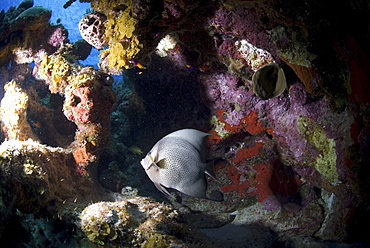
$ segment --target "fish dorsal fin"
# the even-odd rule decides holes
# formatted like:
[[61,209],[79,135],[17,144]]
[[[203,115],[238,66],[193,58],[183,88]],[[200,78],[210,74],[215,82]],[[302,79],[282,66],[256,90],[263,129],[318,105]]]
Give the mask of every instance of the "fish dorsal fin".
[[174,132],[168,135],[168,137],[177,137],[183,139],[181,140],[185,140],[194,146],[197,150],[201,150],[203,146],[204,137],[210,134],[193,129],[183,129]]
[[204,138],[209,135],[214,135],[212,134],[207,133],[193,129],[183,129],[174,132],[166,136],[167,137],[175,137],[185,141],[189,143],[199,152],[201,159],[202,162],[204,162],[206,158],[206,151],[204,142]]

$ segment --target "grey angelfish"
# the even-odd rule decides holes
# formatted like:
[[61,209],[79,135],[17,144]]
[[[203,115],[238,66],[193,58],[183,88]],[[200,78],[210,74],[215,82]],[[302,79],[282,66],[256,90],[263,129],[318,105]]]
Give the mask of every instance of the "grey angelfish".
[[206,174],[215,179],[215,175],[213,169],[213,163],[206,163],[206,148],[204,142],[204,138],[208,135],[212,135],[193,129],[182,129],[169,134],[158,141],[148,153],[141,163],[147,174],[158,190],[169,196],[170,194],[166,188],[170,188],[175,189],[189,196],[219,201],[223,200],[222,193],[212,192],[211,196],[207,197],[206,193],[207,187]]

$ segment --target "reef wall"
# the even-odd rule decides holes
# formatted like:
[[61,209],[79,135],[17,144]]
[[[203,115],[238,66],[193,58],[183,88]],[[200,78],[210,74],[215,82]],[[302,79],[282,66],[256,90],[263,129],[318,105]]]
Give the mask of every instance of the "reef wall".
[[[100,190],[94,186],[94,180],[87,170],[88,164],[96,160],[100,149],[109,143],[109,119],[116,97],[111,87],[113,80],[109,75],[102,73],[90,66],[81,66],[77,59],[85,59],[92,47],[82,40],[73,44],[69,43],[67,30],[60,24],[56,25],[48,23],[52,12],[39,6],[33,6],[33,1],[24,1],[17,7],[12,7],[6,12],[2,11],[0,15],[1,25],[1,84],[2,88],[0,109],[1,115],[1,217],[1,244],[7,246],[19,246],[24,242],[31,246],[44,246],[50,243],[59,247],[63,242],[65,232],[52,238],[53,226],[41,220],[49,218],[68,227],[61,217],[64,213],[71,224],[71,204],[79,204],[76,199],[94,199]],[[44,236],[33,232],[31,226],[39,221],[41,231],[45,227]],[[17,239],[9,239],[9,234],[18,229],[23,230]]]
[[[0,78],[1,90],[0,201],[0,244],[11,245],[48,243],[59,247],[93,245],[113,247],[245,247],[299,247],[301,241],[311,245],[344,245],[353,243],[361,247],[369,246],[368,230],[362,227],[369,222],[369,103],[369,22],[367,17],[370,11],[365,1],[351,1],[335,3],[336,11],[329,11],[332,7],[331,2],[293,1],[210,1],[90,0],[92,11],[81,20],[79,26],[83,40],[70,44],[67,30],[61,25],[49,24],[50,11],[33,5],[33,1],[23,1],[19,6],[0,13]],[[221,189],[225,199],[222,203],[184,196],[165,199],[146,176],[138,161],[164,135],[181,128],[194,128],[214,134],[208,139],[209,159],[215,160],[215,171],[219,181],[209,181],[208,190]],[[98,69],[80,64],[90,53],[91,45],[100,50]],[[36,222],[50,232],[36,235],[29,227]],[[19,240],[7,240],[7,235],[18,228],[23,230]],[[231,232],[254,233],[239,239],[227,238]],[[126,85],[114,82],[111,75],[121,75]],[[62,234],[53,236],[57,231],[56,225],[65,227]],[[260,70],[271,64],[278,69],[264,70]],[[65,7],[79,2],[67,0]],[[46,224],[45,218],[50,218],[53,224]],[[216,235],[222,229],[224,235]]]

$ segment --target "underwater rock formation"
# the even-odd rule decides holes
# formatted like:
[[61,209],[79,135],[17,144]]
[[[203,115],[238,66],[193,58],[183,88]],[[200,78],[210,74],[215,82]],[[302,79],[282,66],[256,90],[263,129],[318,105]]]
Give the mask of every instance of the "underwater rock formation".
[[[94,198],[92,182],[93,178],[86,174],[89,162],[96,160],[97,152],[109,143],[109,119],[115,96],[111,88],[113,80],[106,74],[99,72],[91,67],[82,66],[77,62],[77,58],[88,55],[73,54],[74,46],[68,42],[67,33],[62,25],[53,26],[48,22],[52,11],[39,7],[32,7],[33,1],[25,1],[17,8],[11,8],[1,16],[3,20],[1,30],[3,32],[1,66],[2,76],[1,83],[5,90],[2,94],[0,117],[2,130],[1,159],[1,199],[3,211],[1,217],[4,225],[24,214],[31,214],[36,219],[45,214],[52,218],[66,211],[59,206],[85,195]],[[8,230],[22,226],[29,231],[27,223],[14,223]],[[1,243],[11,245],[6,239],[1,239]],[[7,229],[0,229],[6,233]],[[68,211],[69,215],[74,211]]]
[[51,93],[61,93],[65,98],[63,106],[63,112],[67,119],[75,123],[78,127],[73,145],[75,150],[74,154],[77,163],[81,169],[82,174],[87,172],[85,170],[88,163],[96,160],[96,153],[98,149],[104,147],[108,144],[109,136],[109,118],[115,99],[115,95],[110,87],[113,81],[109,75],[100,72],[89,66],[85,67],[70,62],[61,55],[51,55],[45,57],[33,72],[39,79],[44,79],[49,86]]
[[61,148],[55,148],[46,146],[34,141],[30,140],[25,141],[12,139],[13,140],[5,141],[0,145],[2,201],[5,207],[9,207],[8,211],[15,209],[24,212],[31,212],[36,213],[46,206],[52,201],[59,201],[66,199],[72,198],[76,195],[77,175],[71,162],[73,159],[71,153]]
[[[19,245],[20,243],[32,246],[38,245],[45,246],[51,243],[58,246],[63,244],[63,240],[67,240],[63,235],[67,232],[55,233],[55,225],[58,221],[62,227],[64,222],[55,216],[60,206],[65,206],[74,201],[79,194],[89,194],[89,188],[80,186],[84,183],[82,179],[76,172],[74,165],[72,153],[60,147],[55,148],[43,145],[37,142],[31,140],[23,141],[13,139],[8,141],[4,141],[0,146],[0,203],[0,217],[1,221],[0,236],[0,243],[5,247],[10,247]],[[48,212],[44,211],[48,208]],[[16,237],[13,233],[17,233]]]
[[88,42],[91,45],[98,49],[102,49],[103,48],[107,45],[107,41],[105,38],[105,26],[106,16],[100,13],[92,13],[88,15],[87,15],[81,20],[79,24],[79,28],[82,38]]
[[168,247],[172,246],[183,247],[207,247],[215,244],[208,240],[205,235],[185,224],[177,210],[168,205],[162,204],[154,201],[148,198],[140,197],[136,197],[114,202],[101,202],[93,204],[84,209],[79,217],[80,221],[79,225],[89,239],[95,243],[112,247],[120,247],[124,246],[139,247]]
[[42,56],[46,54],[50,54],[56,51],[66,40],[68,35],[66,30],[60,25],[52,25],[48,23],[51,16],[51,11],[39,6],[32,7],[34,1],[24,1],[32,4],[28,5],[24,4],[17,8],[10,8],[7,12],[3,14],[0,29],[1,38],[0,42],[1,46],[0,60],[0,64],[7,63],[11,57],[17,64],[29,63],[41,60]]
[[[17,247],[37,239],[29,225],[37,222],[49,228],[40,240],[50,240],[53,222],[67,228],[66,244],[84,246],[104,245],[110,247],[128,246],[135,247],[209,247],[258,246],[258,242],[236,238],[238,231],[245,232],[255,227],[253,236],[265,241],[270,246],[287,247],[302,240],[310,245],[343,245],[350,243],[365,247],[369,244],[368,230],[363,228],[369,221],[369,137],[370,133],[369,104],[369,11],[366,1],[336,2],[336,11],[330,12],[331,4],[326,2],[298,1],[210,1],[90,0],[92,10],[83,19],[80,26],[85,42],[69,43],[67,30],[61,25],[49,24],[50,11],[26,1],[0,14],[0,85],[6,87],[1,91],[0,178],[0,220],[10,226],[0,226],[0,246]],[[208,161],[214,160],[217,181],[208,181],[207,195],[214,190],[221,190],[225,197],[224,202],[213,202],[170,191],[168,200],[156,191],[138,163],[155,143],[170,132],[185,128],[191,128],[215,134],[208,136]],[[265,94],[253,90],[253,74],[258,75],[269,63],[284,71],[285,80],[278,89],[275,78],[261,82],[270,90]],[[99,68],[81,65],[78,60],[88,57],[92,45],[101,50]],[[19,228],[24,234],[21,240],[6,240],[7,235]],[[121,75],[124,82],[113,82],[112,74]],[[79,2],[66,0],[65,7]],[[200,234],[198,229],[204,229],[208,237]]]
[[135,65],[133,60],[142,47],[138,34],[134,33],[137,29],[138,18],[138,13],[135,13],[133,1],[111,2],[113,1],[91,1],[91,7],[98,12],[87,15],[81,20],[79,28],[83,38],[99,49],[104,48],[105,45],[109,44],[108,48],[102,51],[100,55],[101,59],[99,65],[100,69],[109,74],[121,74],[123,69],[127,69]]
[[37,140],[36,136],[33,132],[30,124],[27,119],[26,111],[29,103],[28,96],[14,80],[12,80],[5,85],[4,88],[6,92],[1,102],[0,109],[1,107],[1,121],[3,133],[5,134],[6,139],[24,141],[30,139]]
[[[81,70],[78,76],[84,77],[84,75],[89,75],[86,81],[78,87],[68,87],[65,92],[66,99],[64,105],[63,110],[66,117],[77,125],[78,129],[75,137],[75,141],[79,148],[75,153],[75,158],[78,163],[83,164],[86,168],[87,162],[95,161],[96,152],[100,149],[108,145],[109,139],[109,117],[112,110],[115,99],[115,96],[110,87],[112,82],[110,78],[105,75],[101,75],[97,73],[91,68],[85,68],[85,70]],[[81,156],[81,151],[83,155]]]
[[[167,133],[159,127],[154,127],[161,136],[154,134],[152,144],[161,137],[178,128],[179,120],[183,127],[196,127],[207,131],[212,124],[212,133],[219,135],[220,139],[215,138],[211,147],[214,158],[221,157],[223,161],[216,164],[217,176],[221,183],[210,183],[210,190],[220,187],[227,199],[223,204],[213,204],[183,196],[182,202],[193,209],[207,212],[228,211],[247,209],[245,214],[236,217],[238,225],[249,223],[247,214],[257,207],[254,221],[260,218],[274,231],[293,234],[298,233],[336,241],[350,240],[350,230],[353,223],[350,216],[361,209],[356,207],[362,183],[358,184],[356,171],[362,164],[354,165],[363,154],[355,153],[359,132],[353,137],[353,132],[357,125],[357,103],[367,110],[363,104],[355,100],[350,104],[349,83],[355,79],[349,75],[351,55],[358,47],[350,52],[347,37],[337,36],[331,32],[326,34],[327,41],[313,46],[312,42],[321,39],[315,35],[324,35],[317,26],[314,14],[325,20],[325,31],[331,25],[336,29],[337,25],[326,21],[340,16],[326,16],[321,13],[307,14],[299,12],[300,21],[295,21],[292,12],[281,13],[275,10],[280,8],[291,10],[289,6],[273,0],[270,4],[229,1],[223,4],[208,3],[205,8],[210,10],[211,15],[203,15],[202,11],[197,9],[197,17],[189,18],[190,13],[178,3],[167,3],[162,17],[171,19],[170,30],[160,42],[146,69],[126,72],[138,96],[143,99],[144,107],[149,112],[147,126],[142,122],[140,127],[143,137],[137,137],[137,141],[146,146],[147,132],[152,123],[168,124]],[[268,63],[276,63],[286,72],[287,88],[281,95],[273,99],[262,100],[253,95],[252,73]],[[194,84],[186,82],[187,77],[196,80],[201,99],[192,100],[199,93],[193,90],[194,95],[188,94],[187,87]],[[203,112],[203,119],[209,119],[208,125],[194,116],[190,106]],[[181,110],[170,112],[177,108],[170,105],[169,101],[180,103]],[[171,106],[161,113],[157,106]],[[206,32],[197,31],[199,22]],[[367,121],[360,121],[365,129]],[[333,87],[333,82],[337,82],[339,87]],[[356,34],[359,39],[364,39],[360,34]],[[338,68],[338,72],[333,71],[334,66]],[[189,114],[184,120],[184,112]],[[288,214],[291,222],[285,219]],[[267,214],[259,216],[258,212]],[[170,80],[177,76],[178,80]],[[367,42],[361,41],[362,46]],[[334,43],[336,51],[332,49]]]

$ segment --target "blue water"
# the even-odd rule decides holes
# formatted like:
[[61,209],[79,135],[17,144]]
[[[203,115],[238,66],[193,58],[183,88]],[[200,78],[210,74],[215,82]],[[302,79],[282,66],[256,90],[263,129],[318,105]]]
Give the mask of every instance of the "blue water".
[[[68,0],[34,0],[34,6],[41,6],[48,9],[52,10],[52,15],[50,21],[53,24],[57,24],[57,19],[59,18],[64,27],[68,30],[70,42],[74,42],[79,39],[82,39],[78,28],[78,24],[81,19],[86,13],[89,9],[90,3],[80,3],[78,0],[70,5],[67,9],[63,8],[63,6]],[[81,64],[88,65],[86,64],[92,65],[97,68],[99,51],[93,48],[91,53],[89,57],[85,61],[81,61]],[[0,0],[0,10],[4,10],[6,11],[12,6],[16,7],[23,1],[19,0]]]
[[[65,10],[63,6],[67,0],[34,0],[34,6],[41,6],[48,9],[52,10],[52,16],[50,22],[56,24],[56,19],[60,18],[63,25],[68,29],[71,42],[81,39],[78,28],[78,23],[82,17],[86,14],[86,10],[90,7],[90,3],[80,3],[78,0]],[[0,4],[0,9],[8,10],[10,6],[17,6],[23,1],[17,0],[2,0]]]

